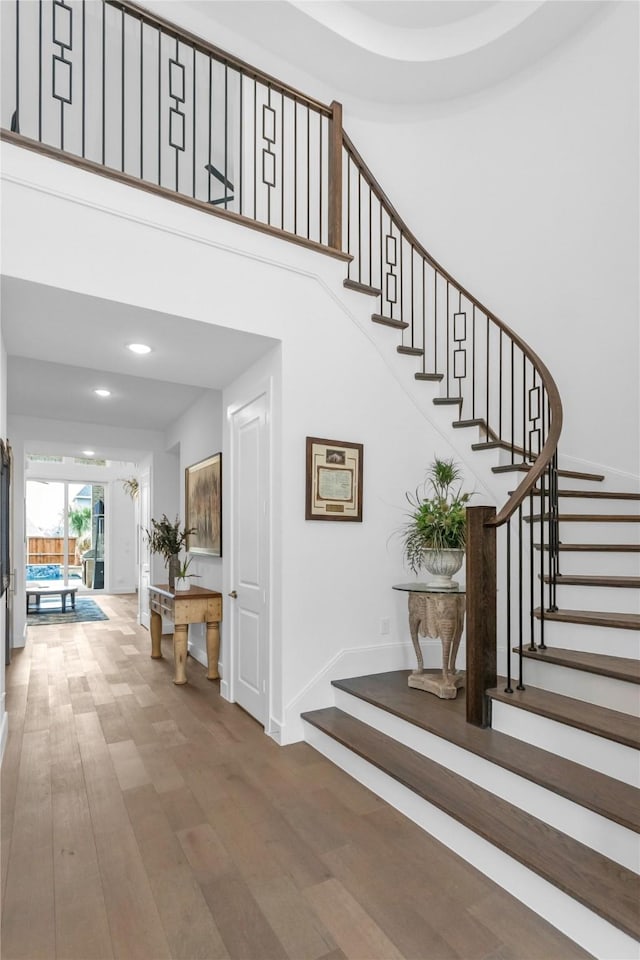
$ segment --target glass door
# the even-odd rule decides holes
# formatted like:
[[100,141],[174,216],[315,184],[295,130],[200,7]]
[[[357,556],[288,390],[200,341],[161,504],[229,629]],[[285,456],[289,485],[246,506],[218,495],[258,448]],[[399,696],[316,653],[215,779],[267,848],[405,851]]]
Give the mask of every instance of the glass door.
[[104,588],[105,525],[104,486],[100,484],[85,484],[76,482],[43,480],[27,480],[25,501],[27,549],[26,554],[26,579],[28,583],[38,582],[43,585],[48,582],[77,583],[88,590]]

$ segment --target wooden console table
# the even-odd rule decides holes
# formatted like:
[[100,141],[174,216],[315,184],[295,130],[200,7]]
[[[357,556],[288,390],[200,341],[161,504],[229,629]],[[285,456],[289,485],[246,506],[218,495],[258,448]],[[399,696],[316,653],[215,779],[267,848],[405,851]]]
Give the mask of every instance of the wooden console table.
[[[464,624],[466,604],[466,595],[464,591],[433,588],[424,584],[415,583],[394,585],[393,589],[408,592],[409,624],[411,637],[419,666],[408,676],[408,685],[431,692],[444,699],[455,699],[458,689],[464,683],[464,673],[456,671],[455,664]],[[440,639],[442,644],[442,672],[440,676],[425,670],[418,634],[426,637]]]
[[222,593],[191,585],[190,591],[178,592],[173,591],[165,584],[149,586],[149,600],[151,615],[150,629],[152,646],[151,655],[152,659],[161,659],[162,616],[174,623],[173,645],[175,670],[174,684],[183,684],[187,683],[186,672],[186,664],[188,641],[188,624],[206,622],[206,637],[208,666],[206,679],[213,680],[219,678],[218,667],[220,640],[220,632],[219,625],[222,618]]

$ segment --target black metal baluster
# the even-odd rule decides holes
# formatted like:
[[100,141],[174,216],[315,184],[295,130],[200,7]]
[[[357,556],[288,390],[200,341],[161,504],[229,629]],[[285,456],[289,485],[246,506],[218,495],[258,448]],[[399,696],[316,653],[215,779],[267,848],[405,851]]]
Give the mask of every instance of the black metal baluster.
[[358,282],[362,283],[362,258],[361,254],[362,242],[362,225],[361,221],[362,209],[361,188],[362,184],[362,177],[360,172],[358,169],[358,194],[357,198],[358,218]]
[[[271,224],[271,187],[269,184],[265,184],[267,188],[267,223]],[[268,84],[267,91],[267,105],[270,110],[271,108],[271,86]],[[264,122],[264,107],[263,110],[263,128],[262,135],[264,140],[265,135]],[[265,179],[264,165],[263,167],[263,182]],[[271,144],[268,140],[270,150]],[[264,161],[264,152],[263,154],[263,163]]]
[[403,255],[404,239],[402,231],[400,231],[399,240],[400,253],[399,274],[400,297],[399,298],[399,318],[402,322],[404,318],[404,308],[403,304],[404,300],[403,294],[404,290],[404,260]]
[[[82,0],[82,38],[81,42],[82,46],[82,78],[81,85],[82,103],[81,126],[81,156],[85,158],[85,132],[86,112],[85,108],[86,94],[86,4],[86,0]],[[40,1],[40,9],[41,7],[41,0]]]
[[526,357],[523,352],[522,357],[522,416],[523,420],[522,425],[522,451],[523,463],[530,459],[527,453],[526,440],[527,431],[526,428]]
[[501,442],[503,438],[502,425],[502,408],[503,404],[502,395],[503,371],[503,331],[500,327],[499,338],[499,370],[498,415],[498,437]]
[[141,18],[140,23],[140,179],[143,179],[144,157],[144,60],[143,56],[144,46],[144,24]]
[[238,211],[242,216],[243,212],[244,157],[243,150],[244,109],[243,104],[244,76],[240,71],[239,76],[239,166],[236,175],[238,183],[238,192],[239,202]]
[[514,354],[515,344],[513,340],[511,340],[511,463],[515,465],[515,418],[516,414],[515,407],[515,356]]
[[122,8],[120,24],[121,28],[121,169],[124,173],[125,163],[125,15],[124,8]]
[[196,85],[196,49],[192,46],[192,195],[195,200],[196,194]]
[[445,396],[451,396],[450,383],[450,356],[451,350],[450,327],[450,303],[449,299],[450,293],[450,285],[447,279],[445,305],[446,313],[446,356],[445,360],[446,374],[446,385]]
[[427,323],[426,318],[426,261],[424,257],[422,257],[422,372],[426,373],[426,349],[427,334],[426,327]]
[[432,372],[437,374],[438,370],[437,334],[437,322],[438,318],[437,307],[438,300],[437,295],[437,285],[438,273],[434,268],[434,347],[433,368]]
[[530,603],[530,640],[528,650],[532,652],[536,650],[534,631],[535,624],[534,605],[535,590],[534,589],[534,544],[535,522],[534,518],[535,514],[534,499],[533,493],[530,491],[528,500],[529,504],[529,515],[530,521],[529,528],[529,555],[530,569],[529,573]]
[[506,524],[506,572],[507,576],[506,585],[506,609],[507,613],[506,628],[507,675],[507,684],[505,690],[506,693],[513,693],[512,685],[511,654],[511,618],[512,614],[511,607],[511,517]]
[[322,244],[322,212],[323,190],[323,119],[321,114],[318,114],[319,132],[319,229],[318,242]]
[[105,149],[106,113],[106,79],[105,75],[106,67],[106,4],[104,2],[102,8],[102,165],[105,165],[106,147]]
[[281,163],[281,229],[285,230],[285,187],[284,164],[285,152],[284,125],[285,99],[284,92],[281,92],[281,139],[280,143]]
[[383,206],[381,198],[379,201],[379,236],[380,244],[379,242],[380,258],[380,281],[379,288],[381,292],[381,314],[383,307],[383,298],[382,294],[383,286],[383,249],[384,245],[383,234]]
[[307,222],[307,239],[310,239],[310,159],[310,112],[308,107],[306,107],[307,116],[306,119],[307,141],[307,151],[306,155],[307,165],[307,195],[306,200]]
[[[38,139],[42,142],[42,32],[43,28],[42,19],[43,15],[42,6],[42,0],[39,0],[39,69],[38,92],[39,99],[38,104]],[[16,120],[17,128],[19,131],[19,93],[18,74],[16,80]],[[21,0],[16,0],[17,24],[16,23],[17,41],[19,37],[19,23],[18,6]],[[19,42],[16,54],[17,59],[16,62],[18,65],[19,47]]]
[[224,70],[224,206],[225,212],[228,208],[228,118],[228,66],[225,61]]
[[487,438],[488,443],[490,440],[490,369],[490,325],[491,321],[489,316],[487,314],[486,341],[486,383],[485,387],[486,397],[486,416]]
[[[298,191],[297,182],[297,125],[298,103],[294,98],[294,144],[293,167],[293,172],[294,182],[293,186],[294,192],[294,234],[297,234],[297,195]],[[349,263],[349,274],[350,276],[350,271],[351,263]]]
[[[207,169],[209,174],[207,183],[208,187],[208,201],[210,204],[212,200],[211,191],[211,176],[209,169],[212,164],[212,78],[212,58],[209,56],[209,85],[208,108],[208,160]],[[254,211],[254,220],[255,218],[255,209]]]
[[475,419],[476,415],[475,411],[476,407],[475,401],[476,391],[476,306],[474,302],[472,309],[472,334],[473,338],[472,345],[472,393],[471,418]]
[[161,95],[162,79],[161,73],[162,65],[162,36],[161,29],[158,27],[158,185],[161,185],[161,175],[162,167],[161,163],[162,151],[162,99]]
[[519,660],[518,679],[517,690],[524,690],[523,677],[523,671],[524,625],[524,613],[523,552],[523,520],[522,503],[518,508],[518,536],[519,544],[518,579],[519,601]]
[[411,255],[410,286],[411,286],[411,346],[415,347],[414,322],[414,248],[412,243],[410,247]]
[[253,172],[253,185],[254,207],[254,219],[257,219],[257,153],[258,149],[257,144],[257,82],[254,76],[253,116],[254,147]]
[[373,245],[372,226],[372,189],[370,184],[368,185],[369,195],[369,281],[369,285],[373,287],[372,272],[372,249]]
[[[351,248],[350,230],[351,224],[351,156],[347,152],[347,222],[346,226],[347,232],[347,253],[350,254]],[[348,269],[348,277],[351,278],[351,273],[352,259],[350,259]]]

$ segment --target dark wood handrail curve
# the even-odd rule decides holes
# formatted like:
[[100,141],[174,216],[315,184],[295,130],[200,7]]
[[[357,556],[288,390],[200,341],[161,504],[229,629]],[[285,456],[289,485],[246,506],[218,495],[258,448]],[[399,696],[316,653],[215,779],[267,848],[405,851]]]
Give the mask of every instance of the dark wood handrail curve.
[[478,309],[522,351],[537,372],[547,393],[550,409],[550,421],[549,432],[543,447],[523,479],[497,514],[486,522],[487,526],[497,527],[503,525],[515,512],[525,499],[549,465],[557,449],[563,421],[563,408],[558,388],[546,365],[523,339],[455,279],[425,248],[408,226],[386,194],[345,131],[343,131],[343,144],[362,176],[392,221],[418,254],[441,276],[450,283],[473,305]]

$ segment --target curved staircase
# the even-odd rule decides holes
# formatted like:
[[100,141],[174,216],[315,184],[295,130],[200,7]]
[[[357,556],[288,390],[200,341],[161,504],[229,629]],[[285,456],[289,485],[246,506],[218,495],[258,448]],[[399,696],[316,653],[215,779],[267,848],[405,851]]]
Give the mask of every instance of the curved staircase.
[[[355,245],[347,224],[345,248],[354,255],[345,288],[378,300],[370,321],[395,329],[403,338],[396,351],[420,366],[413,376],[441,391],[432,402],[453,412],[452,429],[476,432],[469,443],[473,451],[493,451],[492,473],[519,481],[499,514],[508,530],[508,565],[509,592],[520,592],[519,610],[509,607],[500,622],[512,651],[505,665],[507,676],[486,687],[491,728],[466,723],[461,703],[442,701],[407,686],[407,671],[333,681],[335,705],[303,715],[309,742],[542,914],[598,957],[638,957],[640,936],[640,694],[640,492],[607,489],[604,475],[559,468],[556,444],[563,413],[545,366],[534,363],[516,384],[515,349],[531,360],[526,344],[499,325],[498,359],[491,357],[491,316],[431,258],[397,214],[349,140],[345,136],[347,200],[356,192],[358,233]],[[500,379],[498,404],[489,396],[495,371]],[[478,377],[476,364],[482,341],[484,376]],[[415,273],[430,276],[416,295]],[[480,342],[475,329],[481,315],[487,326]],[[445,319],[438,313],[438,294],[446,299]],[[403,243],[411,268],[400,266]],[[523,611],[522,594],[529,588],[529,606]],[[357,190],[353,190],[353,165],[357,170]],[[470,339],[468,313],[474,322]],[[426,290],[432,282],[431,306]]]

